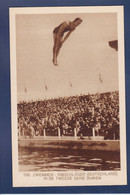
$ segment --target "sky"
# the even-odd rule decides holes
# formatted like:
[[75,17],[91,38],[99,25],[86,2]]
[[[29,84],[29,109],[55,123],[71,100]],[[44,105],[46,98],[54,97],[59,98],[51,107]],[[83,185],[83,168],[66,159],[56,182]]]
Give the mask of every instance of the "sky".
[[[117,17],[116,13],[92,13],[70,14],[16,14],[16,53],[17,75],[17,93],[18,101],[29,100],[39,100],[47,98],[62,97],[66,96],[102,92],[106,92],[118,90],[118,52],[110,47],[108,43],[109,41],[118,39],[117,34]],[[54,66],[52,62],[53,36],[53,29],[64,21],[67,20],[72,21],[79,16],[83,21],[63,44],[58,57],[58,67]],[[47,86],[47,90],[45,89],[45,85]],[[71,82],[72,88],[70,85]]]

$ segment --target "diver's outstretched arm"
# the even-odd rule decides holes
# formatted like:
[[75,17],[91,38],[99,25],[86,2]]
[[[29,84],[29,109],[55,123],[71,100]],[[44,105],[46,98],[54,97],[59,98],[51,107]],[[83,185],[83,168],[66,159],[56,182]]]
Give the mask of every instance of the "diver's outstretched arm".
[[64,40],[67,40],[70,35],[75,29],[74,29],[70,31],[69,31],[64,38],[62,42],[62,43],[66,41]]

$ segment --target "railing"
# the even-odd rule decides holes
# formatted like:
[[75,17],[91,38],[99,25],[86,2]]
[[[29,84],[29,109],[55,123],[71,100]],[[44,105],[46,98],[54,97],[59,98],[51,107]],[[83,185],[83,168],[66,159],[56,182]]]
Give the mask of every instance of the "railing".
[[[91,140],[101,140],[99,139],[103,140],[104,138],[104,136],[100,136],[96,134],[96,132],[95,128],[92,128],[92,132],[91,136],[85,136],[79,133],[79,132],[75,127],[72,134],[70,135],[72,136],[68,136],[68,134],[65,135],[61,134],[61,131],[59,127],[57,128],[57,132],[56,134],[58,135],[53,136],[53,137],[56,137],[60,139],[63,137],[65,138],[66,137],[70,137],[75,139],[75,140],[79,138],[79,139],[83,139],[87,138]],[[33,138],[37,137],[37,136],[34,131],[29,133],[31,134],[30,135],[26,135],[26,134],[23,129],[22,133],[19,132],[18,136],[21,137],[25,138],[29,137],[30,139]],[[47,135],[47,133],[46,129],[43,129],[43,133],[42,136],[38,136],[38,137],[42,137],[42,138],[46,139],[46,138],[51,136],[52,138],[52,136],[53,135]],[[113,140],[115,140],[115,134],[113,134]]]

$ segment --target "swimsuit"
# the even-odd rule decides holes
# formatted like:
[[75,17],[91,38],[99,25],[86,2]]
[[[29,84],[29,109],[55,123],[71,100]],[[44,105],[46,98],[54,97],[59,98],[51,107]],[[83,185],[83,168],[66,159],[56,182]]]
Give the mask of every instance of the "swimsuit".
[[[59,30],[63,23],[60,24],[60,25],[56,27],[53,31],[53,33],[58,33]],[[61,33],[64,34],[64,32],[70,31],[71,29],[69,25],[68,25],[63,29],[65,30]]]

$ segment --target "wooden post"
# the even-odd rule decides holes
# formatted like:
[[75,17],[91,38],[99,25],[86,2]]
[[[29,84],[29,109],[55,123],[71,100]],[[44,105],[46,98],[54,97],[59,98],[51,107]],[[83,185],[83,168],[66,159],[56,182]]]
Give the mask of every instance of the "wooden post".
[[115,139],[115,132],[113,135],[114,141]]
[[92,130],[93,138],[95,141],[95,128],[93,126]]
[[44,134],[44,138],[46,138],[46,133],[44,128],[43,130]]
[[22,137],[26,136],[25,135],[25,132],[23,127],[22,133]]
[[60,128],[58,126],[58,137],[60,138],[61,137]]
[[77,135],[76,128],[74,128],[74,134],[75,140],[77,137]]

